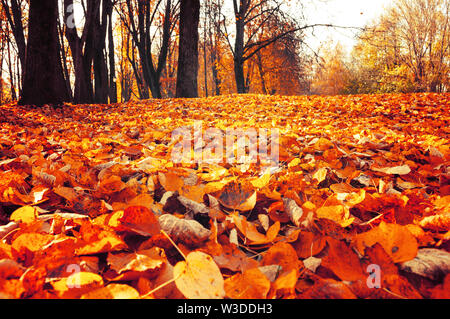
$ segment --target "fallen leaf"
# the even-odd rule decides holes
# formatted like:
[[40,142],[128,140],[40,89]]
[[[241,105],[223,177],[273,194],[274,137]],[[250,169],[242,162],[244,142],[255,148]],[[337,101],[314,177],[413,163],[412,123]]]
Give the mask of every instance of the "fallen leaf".
[[450,254],[446,251],[433,248],[423,248],[418,250],[417,256],[413,259],[399,264],[400,269],[406,272],[411,273],[434,280],[439,280],[444,278],[450,271]]
[[224,287],[227,297],[233,299],[264,299],[266,298],[271,286],[271,283],[265,275],[257,268],[253,268],[245,271],[232,276],[226,279],[224,283]]
[[364,273],[359,259],[355,252],[350,248],[343,242],[332,238],[328,238],[327,241],[329,245],[328,255],[322,259],[321,266],[329,269],[339,278],[344,281],[356,281],[363,278],[367,278],[367,274]]
[[122,216],[118,220],[120,224],[116,229],[120,231],[130,231],[138,234],[144,236],[150,237],[159,233],[160,230],[158,220],[155,215],[151,210],[146,207],[140,206],[132,206],[125,209]]
[[232,181],[223,187],[221,191],[218,199],[221,204],[225,207],[230,209],[242,211],[248,211],[253,209],[256,203],[257,194],[253,187],[249,187],[248,185],[237,182]]
[[252,223],[247,221],[245,217],[233,214],[232,217],[234,222],[236,226],[243,235],[249,240],[251,245],[258,245],[265,244],[273,242],[277,235],[280,229],[280,223],[276,222],[272,225],[266,233],[266,235],[264,235],[257,230],[256,226]]
[[30,223],[36,220],[38,215],[36,208],[32,206],[23,206],[12,213],[10,217],[10,220],[14,222]]
[[159,217],[159,222],[161,229],[165,231],[175,242],[180,242],[185,244],[194,246],[198,245],[208,239],[211,233],[208,229],[204,228],[201,224],[194,220],[181,219],[169,214],[165,214]]
[[359,234],[354,237],[354,241],[358,250],[363,255],[365,247],[373,246],[375,243],[379,243],[393,260],[396,263],[404,262],[412,259],[416,257],[418,250],[418,246],[417,241],[413,235],[409,231],[407,227],[395,224],[389,224],[382,221],[379,226],[367,232]]
[[346,207],[342,205],[335,205],[331,206],[325,206],[318,209],[317,208],[316,214],[317,218],[323,218],[332,220],[339,224],[343,227],[346,227],[352,224],[354,220],[354,218],[350,216],[349,209]]
[[177,287],[184,296],[189,299],[221,299],[225,297],[224,280],[219,268],[212,258],[212,257],[199,251],[194,251],[187,255],[186,260],[177,263],[174,268],[174,273],[175,283]]
[[371,170],[378,172],[381,172],[385,174],[394,175],[394,174],[399,175],[406,175],[410,173],[411,171],[410,167],[409,166],[405,164],[405,165],[390,167],[377,167],[373,166],[372,165]]
[[115,284],[113,283],[106,286],[89,292],[82,295],[80,299],[135,299],[139,298],[139,294],[137,290],[130,286],[125,284]]
[[134,280],[140,277],[153,275],[161,269],[165,263],[165,255],[163,249],[154,246],[153,248],[132,253],[109,253],[107,260],[109,267],[118,275],[111,281],[128,280]]
[[283,198],[283,202],[285,211],[288,216],[295,226],[300,227],[301,219],[303,215],[303,211],[301,207],[299,207],[295,201],[289,198]]

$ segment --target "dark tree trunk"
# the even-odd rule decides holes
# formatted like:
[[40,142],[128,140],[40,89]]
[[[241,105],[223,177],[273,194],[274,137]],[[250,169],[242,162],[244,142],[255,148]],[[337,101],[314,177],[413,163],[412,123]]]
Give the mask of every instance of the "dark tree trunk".
[[[108,73],[107,63],[105,51],[106,43],[105,44],[107,30],[108,8],[111,0],[103,0],[101,9],[99,8],[95,13],[93,44],[94,52],[94,58],[93,63],[95,82],[95,102],[104,104],[108,103],[109,90]],[[100,0],[97,0],[98,4]],[[101,17],[99,16],[101,11]]]
[[64,0],[64,9],[66,26],[65,35],[69,44],[73,59],[75,77],[74,98],[74,102],[78,104],[85,104],[94,102],[94,96],[91,79],[92,47],[89,36],[92,32],[92,10],[92,5],[89,1],[87,9],[87,15],[82,37],[78,36],[76,28],[72,20],[70,24],[68,23],[73,16],[73,12],[69,10],[69,6],[73,8],[73,0]]
[[69,72],[68,70],[66,52],[64,44],[63,33],[64,33],[60,22],[58,18],[58,25],[57,23],[58,29],[58,36],[59,44],[61,45],[60,49],[61,55],[61,61],[63,68],[64,75],[66,87],[68,92],[69,92],[70,99],[73,100],[72,89],[71,89]]
[[181,2],[180,11],[180,33],[179,48],[178,65],[177,80],[176,97],[191,98],[198,97],[198,88],[197,84],[198,68],[198,42],[199,38],[198,27],[199,22],[200,0],[186,0]]
[[256,54],[257,60],[257,64],[259,72],[261,83],[261,87],[263,95],[264,94],[268,94],[268,91],[266,85],[264,75],[265,77],[265,73],[263,68],[261,52],[259,52]]
[[58,104],[70,100],[68,91],[66,87],[61,63],[58,40],[57,26],[58,4],[58,0],[30,0],[29,27],[29,35],[25,62],[25,66],[23,84],[23,93],[19,104],[24,105],[36,105],[41,106],[45,104]]
[[245,23],[244,19],[248,8],[248,1],[242,1],[241,0],[239,10],[235,1],[234,2],[234,10],[236,22],[236,33],[234,49],[234,64],[235,80],[238,94],[245,93],[245,86],[244,63],[244,41]]
[[109,82],[109,93],[110,103],[117,103],[117,91],[115,65],[115,56],[114,41],[113,30],[112,23],[113,25],[112,17],[112,13],[113,5],[112,1],[109,1],[108,6],[108,35],[109,57],[109,75],[110,73]]

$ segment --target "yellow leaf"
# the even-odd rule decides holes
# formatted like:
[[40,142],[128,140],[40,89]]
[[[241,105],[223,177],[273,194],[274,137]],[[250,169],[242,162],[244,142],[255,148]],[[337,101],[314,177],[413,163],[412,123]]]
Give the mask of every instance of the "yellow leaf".
[[38,215],[36,208],[31,206],[24,206],[16,210],[11,214],[10,219],[12,221],[24,223],[30,223],[36,220],[36,219]]
[[180,262],[175,265],[174,270],[175,283],[177,287],[184,296],[189,299],[221,299],[225,297],[224,284],[224,280],[219,268],[212,258],[211,256],[199,251],[194,251],[187,255],[186,260]]
[[253,186],[258,189],[264,188],[264,187],[268,185],[271,178],[271,175],[269,170],[268,170],[260,177],[254,180],[252,180],[250,181]]
[[337,205],[333,206],[326,206],[319,208],[316,212],[317,219],[318,218],[324,218],[332,220],[339,224],[343,227],[346,227],[350,225],[354,220],[353,216],[350,219],[350,214],[348,208],[341,205]]
[[108,286],[94,290],[82,295],[80,299],[135,299],[139,298],[139,294],[137,290],[130,286],[125,284],[110,284]]

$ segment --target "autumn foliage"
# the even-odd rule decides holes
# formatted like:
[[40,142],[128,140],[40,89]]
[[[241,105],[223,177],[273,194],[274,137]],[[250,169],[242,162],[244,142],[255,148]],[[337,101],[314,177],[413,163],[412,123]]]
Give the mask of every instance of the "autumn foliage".
[[[392,94],[321,97],[294,97],[247,95],[233,95],[202,99],[145,100],[114,105],[65,105],[63,109],[21,107],[11,103],[0,108],[0,298],[226,298],[238,299],[291,298],[408,298],[450,298],[450,203],[449,94]],[[180,127],[193,125],[195,121],[203,121],[203,128],[254,127],[279,128],[279,169],[263,170],[259,163],[249,165],[173,163],[171,132]]]

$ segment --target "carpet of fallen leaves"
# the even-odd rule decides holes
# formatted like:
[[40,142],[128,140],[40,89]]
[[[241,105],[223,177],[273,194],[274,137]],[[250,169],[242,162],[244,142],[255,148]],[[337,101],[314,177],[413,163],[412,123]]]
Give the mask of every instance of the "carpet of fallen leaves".
[[[237,95],[187,100],[152,100],[113,105],[67,105],[63,108],[37,108],[6,105],[0,107],[0,297],[5,298],[319,298],[450,298],[450,189],[449,94],[394,94],[324,97],[241,96]],[[194,124],[201,120],[204,128],[279,128],[280,165],[278,169],[265,171],[258,164],[174,164],[171,160],[172,130]]]

